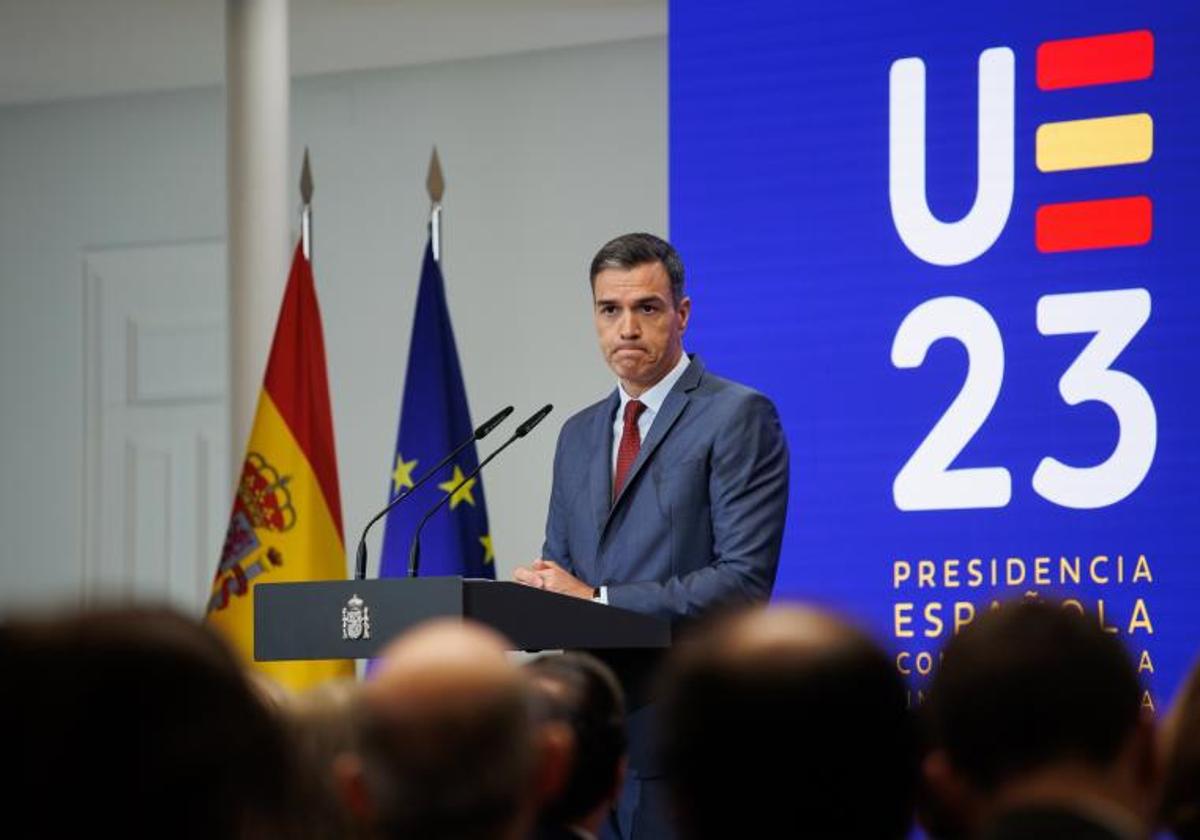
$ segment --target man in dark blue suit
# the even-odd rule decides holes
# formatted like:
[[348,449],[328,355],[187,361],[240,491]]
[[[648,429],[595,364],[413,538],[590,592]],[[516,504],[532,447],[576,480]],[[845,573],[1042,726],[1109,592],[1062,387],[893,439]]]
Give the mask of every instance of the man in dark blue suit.
[[[692,304],[684,292],[684,269],[672,245],[649,234],[637,233],[618,237],[599,250],[590,268],[595,324],[604,358],[618,379],[618,387],[604,399],[569,418],[559,434],[543,556],[515,572],[517,582],[665,618],[676,624],[722,606],[767,600],[775,580],[787,504],[788,451],[775,407],[764,395],[708,372],[699,357],[685,354],[682,343]],[[668,837],[659,785],[645,784],[658,775],[651,753],[637,744],[649,739],[636,711],[630,718],[630,780],[620,802],[618,826],[622,837]]]

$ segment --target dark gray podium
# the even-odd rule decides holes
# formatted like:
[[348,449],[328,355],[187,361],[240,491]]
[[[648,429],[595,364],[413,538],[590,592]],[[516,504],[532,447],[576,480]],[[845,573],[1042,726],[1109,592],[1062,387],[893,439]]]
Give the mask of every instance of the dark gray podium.
[[393,638],[416,624],[437,617],[468,618],[492,627],[510,640],[515,650],[585,650],[607,663],[617,675],[626,695],[633,767],[645,767],[654,738],[647,734],[649,716],[634,714],[653,700],[658,665],[671,642],[671,623],[634,612],[526,587],[518,583],[453,577],[413,578],[259,584],[254,588],[254,653],[257,661],[363,658],[377,656]]
[[434,617],[463,617],[490,626],[512,641],[514,649],[531,651],[558,649],[590,650],[606,659],[636,658],[670,647],[671,631],[669,622],[621,609],[526,587],[516,583],[455,577],[410,578],[258,584],[254,589],[254,654],[257,661],[366,658],[378,655],[386,644],[408,628]]

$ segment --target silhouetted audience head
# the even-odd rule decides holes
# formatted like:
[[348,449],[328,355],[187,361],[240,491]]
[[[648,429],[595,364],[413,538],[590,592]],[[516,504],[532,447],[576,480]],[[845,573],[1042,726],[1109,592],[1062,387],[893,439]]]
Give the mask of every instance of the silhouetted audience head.
[[[947,800],[941,790],[934,789],[926,773],[918,773],[916,798],[916,821],[929,840],[966,840],[971,834],[965,815],[957,802]],[[919,735],[918,766],[925,767],[930,757],[937,749],[934,745],[926,706],[917,710],[915,717]]]
[[334,767],[341,756],[355,753],[358,747],[361,696],[360,685],[355,679],[330,680],[304,692],[290,695],[281,703],[280,710],[288,724],[296,747],[306,802],[306,819],[315,836],[347,838],[364,836],[343,803],[337,789]]
[[[15,773],[6,784],[6,799],[13,805],[6,819],[7,836],[89,836],[112,831],[123,837],[233,838],[303,836],[296,822],[295,765],[284,729],[255,694],[236,659],[219,638],[197,622],[165,609],[105,609],[60,619],[15,620],[0,627],[0,657],[6,671],[0,692],[0,718],[6,722],[5,760]],[[32,819],[37,829],[26,834],[14,824]]]
[[1140,710],[1141,693],[1135,668],[1120,639],[1102,629],[1095,616],[1085,616],[1072,607],[1020,601],[983,614],[945,647],[942,663],[933,681],[926,711],[934,748],[925,760],[925,772],[931,786],[970,829],[1008,837],[1010,832],[1028,833],[1043,825],[1064,826],[1097,816],[1105,827],[1118,827],[1121,833],[1141,833],[1150,816],[1156,784],[1152,729]]
[[490,630],[468,623],[437,619],[408,632],[387,648],[375,677],[364,686],[362,728],[356,760],[340,760],[337,771],[344,799],[361,824],[380,837],[430,840],[522,837],[532,824],[537,802],[530,792],[536,768],[530,690],[523,671],[507,659],[505,641]]
[[1200,840],[1200,662],[1189,673],[1163,725],[1162,739],[1165,773],[1161,812],[1163,825],[1179,840]]
[[902,679],[885,654],[866,636],[829,614],[805,607],[756,608],[716,621],[676,647],[666,669],[662,700],[663,758],[684,837],[705,839],[800,833],[816,837],[905,837],[910,831],[916,771],[915,740]]
[[578,827],[594,835],[615,801],[623,779],[627,742],[623,693],[615,675],[608,667],[590,655],[578,653],[543,656],[529,663],[526,668],[532,680],[537,720],[541,723],[563,723],[569,735],[567,770],[561,787],[541,809],[538,821],[545,827]]

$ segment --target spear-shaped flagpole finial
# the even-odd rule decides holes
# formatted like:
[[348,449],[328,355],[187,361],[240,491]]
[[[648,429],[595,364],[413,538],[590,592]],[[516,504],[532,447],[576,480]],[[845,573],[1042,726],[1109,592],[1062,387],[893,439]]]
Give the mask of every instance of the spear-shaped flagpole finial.
[[441,220],[442,207],[441,203],[445,188],[445,183],[436,146],[434,146],[432,152],[427,174],[426,185],[431,204],[430,217],[430,231],[431,243],[434,259],[440,262],[442,249]]
[[436,205],[441,203],[444,194],[445,184],[436,145],[433,148],[427,174],[426,184],[431,203]]
[[300,184],[301,195],[303,204],[307,205],[311,204],[313,189],[313,183],[310,162],[309,150],[306,146],[304,154]]
[[306,146],[303,161],[300,182],[300,189],[302,201],[301,220],[301,237],[303,252],[311,264],[312,258],[312,213],[311,204],[313,192],[313,183],[308,146]]

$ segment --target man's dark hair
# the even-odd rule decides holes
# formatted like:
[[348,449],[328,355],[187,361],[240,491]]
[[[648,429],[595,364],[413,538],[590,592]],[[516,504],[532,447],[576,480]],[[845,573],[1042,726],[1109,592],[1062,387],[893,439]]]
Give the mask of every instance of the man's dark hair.
[[980,617],[947,645],[940,668],[933,681],[927,710],[934,746],[945,750],[951,764],[981,791],[989,792],[1023,774],[1062,761],[1081,761],[1101,768],[1115,760],[1139,721],[1140,688],[1135,668],[1120,640],[1100,627],[1097,618],[1069,607],[1033,602],[1007,604]]
[[534,685],[536,715],[540,720],[559,721],[569,724],[574,736],[574,759],[566,787],[556,800],[543,809],[542,822],[555,825],[569,825],[589,815],[613,793],[619,766],[627,747],[623,693],[612,670],[591,655],[577,653],[541,657],[526,665]]
[[680,257],[672,245],[663,239],[648,233],[628,233],[613,239],[600,248],[591,262],[589,279],[594,291],[596,275],[609,268],[630,269],[647,263],[661,263],[669,277],[673,307],[677,308],[684,297],[684,267]]
[[[685,838],[696,840],[777,834],[782,825],[808,837],[906,838],[911,826],[916,780],[915,736],[902,679],[881,649],[865,636],[836,619],[811,610],[783,609],[785,620],[765,639],[737,642],[747,627],[759,627],[777,608],[751,610],[716,621],[676,647],[666,669],[662,690],[663,762]],[[806,633],[814,625],[820,633]]]
[[[15,772],[7,786],[17,810],[36,819],[37,836],[77,836],[96,833],[105,824],[127,837],[235,838],[257,836],[304,836],[298,820],[303,804],[295,799],[296,762],[284,729],[248,681],[239,662],[213,632],[196,621],[165,609],[107,609],[50,619],[13,620],[0,628],[0,661],[5,662],[6,678],[0,690],[0,717],[9,723],[5,755]],[[11,836],[27,836],[18,828]]]

